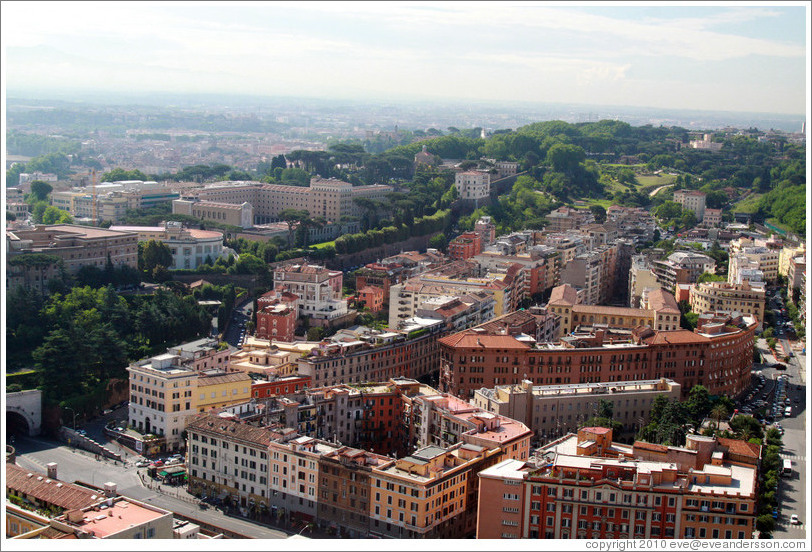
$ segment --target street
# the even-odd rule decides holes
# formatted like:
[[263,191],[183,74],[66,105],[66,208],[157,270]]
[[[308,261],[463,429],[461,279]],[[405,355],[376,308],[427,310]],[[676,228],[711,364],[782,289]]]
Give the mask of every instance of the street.
[[[778,539],[802,539],[806,537],[807,512],[806,507],[806,485],[808,460],[806,454],[806,376],[805,357],[794,354],[789,361],[785,372],[789,377],[790,388],[786,396],[792,400],[792,416],[780,419],[780,424],[784,428],[783,445],[780,455],[782,459],[790,459],[793,472],[791,476],[782,478],[779,484],[778,501],[780,513],[773,536]],[[758,340],[766,362],[782,362],[766,352],[766,341]],[[766,367],[763,371],[767,378],[777,377],[782,372]],[[797,514],[801,522],[798,526],[790,524],[791,514]],[[783,338],[780,342],[785,351],[790,351],[790,343]]]
[[[289,537],[288,533],[227,515],[218,510],[213,509],[201,510],[196,499],[187,493],[184,488],[161,485],[163,492],[157,492],[158,482],[150,480],[146,475],[146,470],[138,470],[132,466],[124,467],[121,463],[103,459],[97,461],[95,455],[90,453],[41,438],[21,437],[16,440],[17,458],[16,462],[20,467],[45,474],[47,470],[46,465],[51,462],[57,462],[57,479],[69,482],[81,481],[102,488],[106,482],[116,483],[118,493],[216,526],[259,539],[280,539]],[[147,488],[141,482],[139,471],[144,475],[145,481],[150,481],[154,489]]]

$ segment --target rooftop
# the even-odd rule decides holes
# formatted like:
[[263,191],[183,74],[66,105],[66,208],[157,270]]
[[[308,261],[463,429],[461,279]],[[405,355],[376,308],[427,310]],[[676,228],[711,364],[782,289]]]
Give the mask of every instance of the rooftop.
[[[75,522],[65,521],[70,525],[74,526],[86,532],[92,531],[96,538],[107,538],[136,526],[142,525],[166,516],[172,516],[171,512],[153,506],[149,507],[121,498],[112,501],[112,506],[103,503],[98,511],[94,508],[84,511],[82,520]],[[65,520],[69,519],[70,514],[65,514]]]
[[79,509],[95,504],[103,493],[76,485],[49,478],[42,474],[30,471],[11,463],[6,463],[6,488],[14,490],[38,501],[55,505],[66,510],[73,509]]

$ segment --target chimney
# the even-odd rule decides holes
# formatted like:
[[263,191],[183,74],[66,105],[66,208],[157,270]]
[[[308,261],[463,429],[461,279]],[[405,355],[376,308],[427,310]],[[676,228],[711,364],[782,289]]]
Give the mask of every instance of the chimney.
[[57,474],[57,470],[58,464],[54,462],[53,462],[46,464],[48,478],[54,480],[58,479]]
[[106,482],[104,485],[104,490],[105,496],[111,498],[117,496],[117,487],[116,483],[112,482]]

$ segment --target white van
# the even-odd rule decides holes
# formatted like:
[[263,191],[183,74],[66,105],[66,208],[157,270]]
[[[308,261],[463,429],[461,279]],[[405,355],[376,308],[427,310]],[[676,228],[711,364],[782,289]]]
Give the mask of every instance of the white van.
[[791,406],[787,406],[785,409],[784,414],[785,417],[790,417],[792,412],[792,408]]

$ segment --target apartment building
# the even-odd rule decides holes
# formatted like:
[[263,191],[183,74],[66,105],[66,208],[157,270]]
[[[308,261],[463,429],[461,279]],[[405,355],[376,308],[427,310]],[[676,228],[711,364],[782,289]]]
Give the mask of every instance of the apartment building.
[[673,295],[659,288],[648,290],[644,294],[641,301],[641,308],[637,309],[632,308],[590,305],[581,302],[581,297],[576,289],[571,286],[564,284],[553,289],[546,308],[561,317],[561,333],[566,334],[581,326],[605,325],[610,328],[624,328],[631,329],[641,326],[646,326],[659,330],[673,330],[679,328],[680,311]]
[[789,268],[787,272],[787,285],[790,298],[792,295],[793,291],[802,287],[803,283],[802,274],[805,273],[805,255],[794,257],[789,261]]
[[414,317],[419,306],[431,297],[444,296],[460,296],[482,291],[494,298],[494,315],[501,315],[516,309],[526,287],[525,273],[520,264],[511,264],[505,272],[496,272],[500,268],[496,266],[482,277],[478,276],[480,270],[476,264],[470,261],[457,261],[423,273],[402,283],[390,287],[389,327],[395,328],[404,320]]
[[697,223],[703,221],[706,205],[706,194],[697,190],[683,190],[674,190],[673,199],[676,203],[681,205],[683,209],[691,211],[695,214]]
[[482,239],[480,235],[475,232],[464,232],[451,240],[448,245],[449,257],[453,260],[463,260],[468,259],[478,254],[482,251]]
[[703,219],[701,221],[702,225],[710,227],[715,227],[719,226],[722,222],[722,209],[705,208]]
[[631,446],[612,441],[612,429],[585,427],[537,450],[534,462],[506,460],[480,473],[480,502],[481,507],[477,527],[477,538],[591,539],[678,538],[751,539],[755,528],[759,446],[736,440],[689,435],[684,447],[670,447],[637,441]]
[[202,413],[192,417],[187,425],[188,489],[195,494],[223,498],[247,512],[254,508],[270,511],[269,482],[269,450],[272,434],[266,429],[208,413]]
[[297,325],[298,313],[296,306],[297,295],[286,292],[278,293],[273,290],[264,294],[257,299],[256,324],[255,337],[259,339],[277,340],[290,342],[294,340],[294,333]]
[[232,405],[244,403],[251,399],[252,378],[246,373],[241,371],[227,372],[210,371],[201,373],[198,378],[195,393],[197,397],[195,408],[200,412],[227,407]]
[[167,221],[161,225],[153,227],[139,226],[123,226],[117,225],[111,226],[110,230],[135,233],[138,237],[138,242],[146,242],[150,240],[162,241],[170,249],[172,256],[172,265],[166,268],[175,269],[196,269],[205,263],[212,264],[219,258],[226,258],[235,251],[223,246],[223,235],[222,231],[191,229],[185,228],[181,222]]
[[557,233],[580,228],[594,222],[594,216],[590,210],[586,209],[576,209],[566,206],[562,206],[546,215],[547,224],[545,227],[545,233]]
[[360,449],[347,447],[342,447],[337,450],[319,455],[319,489],[317,517],[320,525],[338,538],[364,538],[369,535],[370,525],[370,491],[372,487],[370,479],[373,467],[391,463],[391,458]]
[[676,251],[663,260],[652,261],[652,270],[659,284],[668,291],[674,291],[677,284],[695,283],[701,274],[707,272],[711,274],[715,273],[716,265],[714,259],[705,255],[689,251]]
[[745,281],[740,284],[732,284],[725,282],[707,282],[691,286],[689,301],[692,311],[696,313],[723,311],[733,312],[734,311],[753,316],[758,322],[757,331],[762,331],[766,298],[765,286]]
[[195,394],[197,385],[198,373],[180,363],[178,355],[163,354],[136,363],[128,367],[130,386],[129,413],[129,424],[144,434],[154,434],[164,438],[167,450],[177,450],[183,446],[182,433],[186,425],[186,418],[196,412]]
[[749,387],[753,341],[758,321],[748,316],[732,317],[723,313],[701,316],[696,330],[656,330],[642,327],[612,333],[600,328],[588,334],[568,336],[557,343],[537,343],[532,338],[490,334],[479,328],[469,329],[440,339],[440,390],[465,398],[471,397],[478,388],[508,384],[519,384],[522,379],[532,380],[535,385],[544,385],[647,380],[665,378],[672,379],[681,385],[683,393],[697,383],[707,387],[712,394],[737,395]]
[[255,400],[260,401],[264,399],[292,394],[297,394],[303,391],[310,386],[310,379],[306,377],[294,376],[285,376],[283,377],[273,377],[266,380],[256,380],[252,381],[251,390],[251,395]]
[[560,282],[584,290],[583,303],[591,305],[606,304],[611,297],[615,286],[617,254],[617,246],[603,246],[598,249],[594,249],[588,252],[577,255],[562,268],[560,275]]
[[356,285],[356,289],[360,290],[367,286],[374,286],[382,289],[384,296],[384,305],[388,305],[390,289],[391,285],[403,282],[407,276],[407,272],[403,265],[396,263],[382,264],[384,263],[370,263],[355,271]]
[[524,253],[508,254],[497,251],[493,248],[488,248],[471,259],[483,270],[506,270],[510,265],[517,264],[521,266],[521,270],[524,274],[524,288],[521,292],[523,298],[528,298],[535,294],[544,292],[558,285],[560,281],[561,264],[560,262],[561,256],[560,252],[551,247],[542,245],[536,245],[528,248]]
[[231,354],[235,351],[229,348],[221,349],[220,343],[217,339],[209,338],[205,338],[185,343],[167,349],[167,354],[177,355],[185,366],[199,372],[210,370],[215,370],[228,371],[228,362]]
[[534,386],[530,380],[523,380],[517,385],[499,385],[493,388],[482,388],[475,391],[471,404],[482,409],[522,422],[533,431],[535,438],[543,441],[558,438],[581,427],[590,419],[598,415],[600,402],[607,401],[612,405],[613,420],[622,424],[623,433],[635,432],[648,422],[652,403],[657,396],[662,395],[669,399],[681,399],[681,386],[673,380],[662,378],[657,380],[621,381],[616,382]]
[[297,296],[295,301],[299,318],[308,317],[312,320],[330,321],[345,316],[349,313],[346,300],[342,298],[343,273],[339,271],[333,271],[321,266],[304,263],[279,266],[274,271],[274,290],[278,293],[286,292]]
[[477,200],[489,197],[490,189],[491,176],[488,172],[471,170],[471,171],[458,172],[455,176],[455,186],[459,194],[459,198],[465,200]]
[[442,320],[444,332],[457,331],[476,325],[493,318],[495,301],[493,297],[483,292],[474,292],[460,296],[443,296],[431,297],[420,304],[416,311],[416,318]]
[[114,496],[99,502],[95,505],[75,510],[71,510],[51,521],[51,529],[65,534],[72,535],[79,539],[174,539],[174,517],[172,512],[144,502],[136,501],[128,497]]
[[490,216],[481,216],[476,222],[474,228],[474,232],[481,236],[483,247],[486,247],[496,240],[496,227]]
[[791,259],[805,255],[805,242],[801,242],[797,245],[793,246],[788,244],[784,244],[779,254],[779,262],[778,271],[780,275],[787,276]]
[[761,271],[764,277],[767,282],[774,282],[777,278],[779,273],[778,270],[780,249],[771,248],[760,246],[753,247],[743,247],[736,254],[731,253],[729,260],[728,282],[733,283],[740,283],[741,279],[740,272],[746,268],[757,269]]
[[411,319],[410,324],[397,331],[382,332],[375,330],[365,330],[353,341],[325,341],[297,360],[298,374],[310,378],[314,386],[319,387],[344,383],[359,383],[367,381],[382,381],[399,376],[414,378],[428,374],[437,367],[437,339],[443,329],[443,321],[434,319]]
[[384,289],[376,286],[367,285],[362,288],[358,289],[357,294],[358,300],[363,303],[364,307],[369,309],[372,312],[378,312],[382,310],[384,306]]
[[643,255],[634,255],[632,259],[629,271],[629,289],[628,293],[629,301],[629,308],[640,308],[640,300],[644,291],[648,289],[656,289],[661,287],[657,279],[651,269],[649,261],[647,257]]

